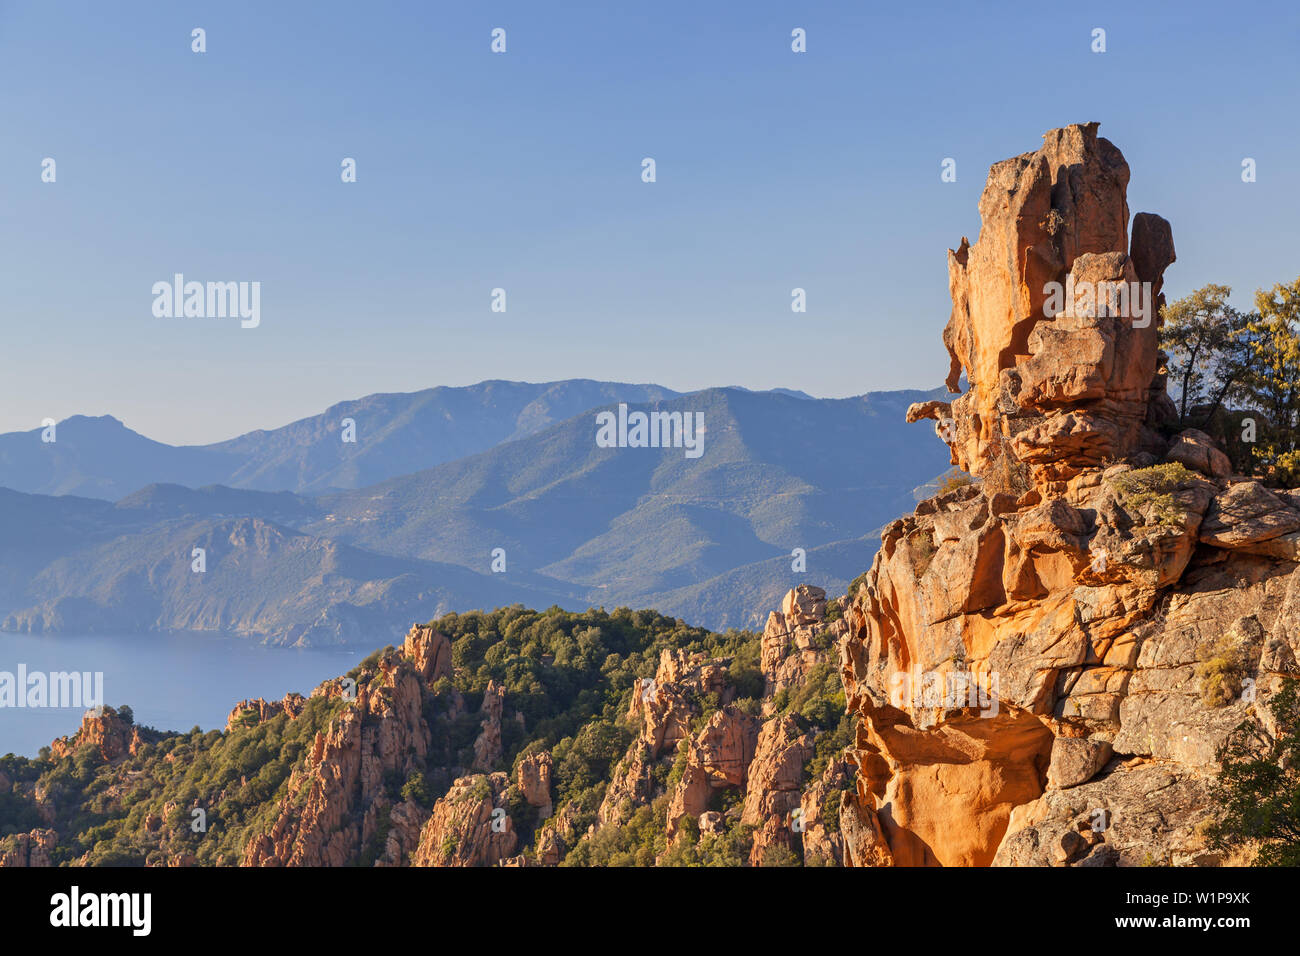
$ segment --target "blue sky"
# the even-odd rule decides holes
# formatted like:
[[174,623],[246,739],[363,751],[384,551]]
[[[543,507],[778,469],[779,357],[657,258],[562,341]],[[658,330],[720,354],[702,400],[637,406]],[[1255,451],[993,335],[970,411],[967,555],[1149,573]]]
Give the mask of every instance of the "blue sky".
[[[347,397],[501,378],[537,381],[574,377],[655,382],[682,390],[723,384],[798,388],[823,397],[939,384],[948,367],[939,337],[948,313],[945,250],[978,231],[977,200],[991,162],[1037,148],[1047,128],[1095,119],[1131,163],[1130,211],[1156,211],[1172,221],[1179,259],[1166,276],[1173,296],[1212,281],[1232,285],[1242,306],[1256,287],[1297,278],[1300,11],[1286,4],[1033,4],[609,2],[533,3],[0,3],[0,431],[35,428],[44,417],[112,413],[148,436],[177,443],[212,441],[306,416]],[[227,319],[155,319],[150,286],[180,271],[189,279],[260,281],[263,319],[256,330]],[[807,289],[808,313],[790,312],[790,289]],[[342,158],[357,159],[358,183],[340,183]],[[507,289],[508,312],[488,310],[493,287]],[[489,51],[492,28],[507,29],[507,53]],[[190,52],[191,28],[207,30],[207,53]],[[808,53],[790,52],[792,28],[807,30]],[[1107,53],[1090,52],[1092,28],[1107,29]],[[1256,158],[1258,182],[1241,183],[1241,160]],[[40,182],[42,158],[57,160],[57,183]],[[655,157],[658,182],[641,182],[641,159]],[[940,182],[943,158],[957,159],[957,183]]]

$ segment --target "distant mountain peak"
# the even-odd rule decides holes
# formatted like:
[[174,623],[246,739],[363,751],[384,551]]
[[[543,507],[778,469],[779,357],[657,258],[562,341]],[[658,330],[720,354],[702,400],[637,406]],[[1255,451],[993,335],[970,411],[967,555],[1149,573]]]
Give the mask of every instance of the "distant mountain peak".
[[108,426],[118,430],[131,431],[121,420],[109,414],[95,416],[80,414],[74,414],[57,423],[59,427],[74,425]]
[[782,387],[776,387],[768,389],[754,389],[737,385],[723,386],[724,389],[740,391],[756,394],[777,394],[804,400],[817,400],[815,396],[801,390]]

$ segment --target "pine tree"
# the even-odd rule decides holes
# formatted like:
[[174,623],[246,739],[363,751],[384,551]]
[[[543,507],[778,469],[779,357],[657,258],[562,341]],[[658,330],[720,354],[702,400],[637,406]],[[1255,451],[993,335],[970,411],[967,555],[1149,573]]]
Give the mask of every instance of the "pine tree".
[[1256,866],[1300,866],[1300,681],[1288,679],[1268,703],[1275,727],[1271,735],[1254,720],[1246,720],[1233,731],[1218,756],[1223,768],[1211,794],[1220,809],[1218,820],[1208,829],[1210,847],[1222,850],[1257,849]]
[[1252,354],[1246,330],[1254,316],[1237,311],[1227,304],[1231,287],[1209,284],[1167,305],[1162,309],[1161,346],[1168,355],[1167,369],[1170,382],[1177,391],[1180,426],[1203,429],[1223,403],[1240,391]]

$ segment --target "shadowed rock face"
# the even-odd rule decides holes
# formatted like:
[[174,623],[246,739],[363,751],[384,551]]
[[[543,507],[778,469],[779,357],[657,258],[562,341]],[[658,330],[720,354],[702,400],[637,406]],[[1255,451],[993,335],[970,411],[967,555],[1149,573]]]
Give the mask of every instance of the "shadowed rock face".
[[[981,481],[928,500],[885,528],[873,567],[846,612],[841,664],[848,706],[861,717],[852,754],[858,772],[853,806],[841,814],[846,858],[856,865],[1093,865],[1220,862],[1204,848],[1202,829],[1210,809],[1204,796],[1219,746],[1233,727],[1263,707],[1283,675],[1295,673],[1300,639],[1300,516],[1295,497],[1228,474],[1226,460],[1202,433],[1158,431],[1167,399],[1158,369],[1157,317],[1049,302],[1050,283],[1149,283],[1151,313],[1158,309],[1164,269],[1175,259],[1168,222],[1139,213],[1128,241],[1127,163],[1090,123],[1049,132],[1041,149],[994,165],[980,202],[981,236],[948,256],[953,312],[943,337],[951,355],[950,389],[965,375],[970,389],[953,402],[912,406],[908,419],[934,418],[957,463]],[[1222,684],[1207,681],[1207,661],[1230,675]]]

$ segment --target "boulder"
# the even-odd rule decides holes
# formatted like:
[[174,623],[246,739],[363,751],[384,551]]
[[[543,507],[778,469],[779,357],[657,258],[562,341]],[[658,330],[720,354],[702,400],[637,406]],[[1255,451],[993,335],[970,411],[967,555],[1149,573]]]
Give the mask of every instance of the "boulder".
[[1231,473],[1231,463],[1226,454],[1218,449],[1211,438],[1203,432],[1195,429],[1187,429],[1179,434],[1163,459],[1168,462],[1178,462],[1190,469],[1213,478],[1227,478]]
[[724,787],[744,787],[759,737],[759,721],[732,706],[728,706],[713,713],[706,724],[691,741],[683,776],[671,796],[667,813],[667,831],[670,842],[675,838],[683,817],[697,817],[708,809],[708,803],[713,792]]
[[483,698],[481,709],[482,720],[480,732],[473,745],[473,769],[486,772],[492,770],[502,757],[501,722],[504,704],[504,688],[490,679]]
[[1300,529],[1300,511],[1256,481],[1240,481],[1232,484],[1214,498],[1200,527],[1199,540],[1203,543],[1224,548],[1236,548],[1260,543]]
[[1047,789],[1063,789],[1076,786],[1092,778],[1109,760],[1113,751],[1111,743],[1103,739],[1088,737],[1057,737],[1053,742],[1047,780]]

